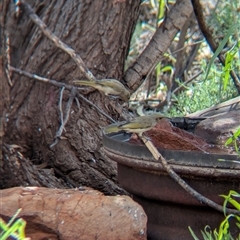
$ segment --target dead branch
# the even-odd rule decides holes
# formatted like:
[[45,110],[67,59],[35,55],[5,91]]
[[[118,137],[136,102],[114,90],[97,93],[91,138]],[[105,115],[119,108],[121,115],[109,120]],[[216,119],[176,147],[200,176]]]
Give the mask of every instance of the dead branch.
[[145,79],[145,78],[151,70],[154,65],[156,65],[163,56],[165,51],[167,50],[170,44],[176,35],[181,29],[187,20],[190,16],[192,12],[192,6],[190,0],[184,0],[180,1],[177,1],[173,7],[172,7],[163,23],[159,27],[154,35],[148,45],[142,53],[137,59],[135,63],[125,72],[125,76],[124,78],[126,82],[130,89],[136,90],[142,83]]
[[61,89],[59,103],[60,119],[61,123],[60,127],[55,136],[55,140],[54,141],[50,146],[50,148],[51,148],[56,145],[59,141],[60,139],[65,126],[69,118],[70,109],[71,109],[73,101],[77,93],[76,94],[76,89],[74,88],[71,89],[70,97],[67,104],[66,109],[66,111],[65,118],[63,118],[62,104],[62,100],[63,94],[65,87],[64,87]]
[[[41,82],[48,83],[55,86],[60,88],[64,87],[71,92],[72,88],[76,88],[74,86],[54,80],[43,77],[41,77],[35,74],[32,74],[30,73],[11,66],[10,65],[10,70],[19,74],[19,75],[23,75],[31,79],[34,79]],[[86,98],[81,94],[78,91],[77,94],[78,98],[82,99],[83,101],[87,103],[91,106],[95,108],[98,112],[104,116],[112,122],[117,122],[107,114],[104,112],[97,106]]]

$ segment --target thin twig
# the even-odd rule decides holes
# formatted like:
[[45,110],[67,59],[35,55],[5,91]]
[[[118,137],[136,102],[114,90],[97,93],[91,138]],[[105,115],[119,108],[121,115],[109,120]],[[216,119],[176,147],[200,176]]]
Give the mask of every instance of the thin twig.
[[79,68],[85,75],[90,81],[97,81],[97,80],[91,72],[86,66],[82,59],[81,59],[80,55],[76,53],[73,49],[64,43],[56,36],[51,32],[43,21],[35,14],[33,10],[29,4],[24,1],[26,0],[21,0],[21,5],[26,12],[32,20],[42,31],[45,35],[47,37],[59,48],[63,50],[65,52],[70,55],[70,56],[75,62]]
[[5,70],[6,76],[8,80],[8,82],[11,87],[13,86],[9,70],[10,64],[10,41],[8,32],[6,30],[5,42],[6,46],[4,47],[6,47],[5,51],[6,61],[6,65]]
[[61,91],[60,92],[59,105],[60,117],[60,121],[62,125],[63,122],[63,116],[62,105],[63,93],[65,89],[65,87],[62,87]]
[[171,55],[172,55],[181,51],[182,51],[187,48],[193,46],[200,44],[204,42],[203,40],[199,40],[195,42],[187,45],[172,52]]
[[[166,160],[159,152],[150,140],[140,136],[140,137],[153,156],[156,160],[160,161],[163,167],[172,179],[175,181],[186,191],[200,202],[205,204],[210,207],[215,209],[221,212],[223,212],[223,208],[221,205],[217,204],[211,200],[205,197],[198,192],[187,184],[172,168],[167,162]],[[240,214],[239,210],[237,210],[226,208],[226,213],[229,214],[235,214],[240,215]]]
[[66,125],[67,121],[68,121],[71,108],[73,101],[77,93],[75,90],[75,88],[72,88],[69,100],[68,101],[66,108],[66,112],[65,117],[63,120],[62,124],[57,134],[56,133],[56,137],[60,137],[65,125]]
[[[194,75],[184,82],[182,83],[185,85],[186,85],[192,81],[204,72],[201,70]],[[183,88],[183,86],[179,86],[179,87],[175,89],[172,93],[173,94],[175,94]]]
[[[50,145],[50,149],[51,148],[56,145],[59,141],[59,137],[60,137],[62,133],[61,129],[65,129],[64,128],[63,119],[62,102],[63,94],[65,87],[62,87],[61,91],[60,92],[59,105],[60,117],[60,121],[61,123],[60,128],[56,134],[54,138],[54,142]],[[63,125],[63,128],[62,127]]]
[[80,105],[79,101],[77,97],[75,97],[75,99],[73,100],[75,100],[79,110],[80,110]]
[[[41,82],[48,83],[55,86],[60,88],[64,87],[68,90],[71,91],[72,88],[76,88],[74,86],[66,84],[66,83],[59,82],[55,80],[50,79],[38,76],[39,75],[29,73],[29,72],[24,71],[14,67],[10,66],[10,70],[19,74],[19,75],[23,75],[31,79],[33,79],[37,80]],[[81,94],[78,91],[77,94],[78,98],[82,99],[83,101],[87,103],[94,108],[101,114],[111,121],[111,122],[115,123],[116,121],[107,114],[101,110],[101,109],[86,98]]]
[[60,109],[61,123],[60,127],[55,136],[55,141],[50,145],[50,149],[51,148],[57,144],[61,136],[65,126],[69,118],[69,116],[73,101],[77,93],[74,87],[73,89],[72,87],[71,92],[66,108],[66,112],[65,117],[63,120],[62,103],[62,94],[64,89],[63,87],[60,93],[59,107]]

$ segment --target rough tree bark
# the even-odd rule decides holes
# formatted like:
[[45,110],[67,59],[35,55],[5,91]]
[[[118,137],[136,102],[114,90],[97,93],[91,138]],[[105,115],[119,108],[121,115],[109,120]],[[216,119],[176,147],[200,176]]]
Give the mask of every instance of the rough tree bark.
[[[13,84],[9,93],[10,101],[5,111],[8,120],[4,139],[5,143],[18,145],[22,148],[21,152],[35,164],[46,163],[44,168],[53,168],[56,176],[63,177],[65,181],[74,186],[87,185],[108,194],[120,193],[121,191],[115,183],[116,177],[116,166],[101,155],[101,128],[107,125],[109,121],[88,105],[80,100],[80,108],[74,103],[72,107],[70,117],[63,135],[66,139],[61,141],[51,149],[49,148],[59,127],[59,121],[58,102],[60,89],[46,84],[40,83],[13,73],[12,80]],[[89,1],[85,0],[79,1],[36,1],[27,1],[39,16],[54,34],[80,54],[86,65],[98,79],[105,78],[111,78],[122,79],[124,63],[128,50],[131,35],[136,23],[140,1]],[[45,37],[41,31],[23,11],[18,19],[14,17],[14,7],[12,1],[5,1],[4,6],[5,16],[3,21],[9,33],[11,53],[11,65],[17,68],[49,78],[68,83],[75,79],[79,79],[84,77],[72,59],[61,50],[56,48],[50,40]],[[109,99],[95,91],[87,93],[86,97],[108,114],[117,117],[116,112],[109,104]],[[63,98],[63,109],[69,97],[69,92],[65,90]],[[17,183],[5,182],[4,187],[8,187]],[[7,90],[7,82],[5,78],[5,84]],[[25,182],[19,182],[22,186]],[[7,167],[5,163],[5,171]]]
[[[0,105],[3,109],[1,122],[3,127],[1,133],[4,137],[4,149],[3,162],[1,162],[0,175],[5,181],[1,184],[0,188],[16,186],[15,176],[19,177],[19,185],[31,184],[52,187],[76,187],[81,185],[90,186],[107,194],[115,194],[124,192],[116,183],[116,166],[103,155],[101,140],[101,128],[107,125],[109,121],[86,103],[79,99],[80,107],[74,102],[71,111],[70,117],[63,134],[64,139],[60,140],[53,148],[49,148],[53,141],[60,124],[58,104],[60,89],[50,85],[34,81],[14,73],[12,77],[13,86],[9,85],[6,75],[3,79],[4,97],[4,104]],[[135,26],[141,0],[135,1],[131,0],[123,1],[114,0],[110,1],[89,1],[85,0],[77,1],[56,0],[50,1],[28,0],[34,10],[54,34],[80,54],[86,65],[98,79],[105,78],[111,78],[122,79],[124,74],[123,70],[131,35]],[[3,11],[2,26],[9,32],[11,55],[11,65],[17,68],[52,79],[70,84],[73,79],[79,79],[84,77],[72,59],[64,52],[56,47],[29,18],[23,11],[18,18],[14,18],[14,8],[13,1],[5,0],[2,7]],[[190,15],[192,10],[189,0],[184,0],[178,2],[166,22],[155,35],[149,46],[125,75],[126,82],[134,91],[157,59],[162,55]],[[96,91],[85,92],[86,97],[107,113],[117,120],[119,116],[113,101]],[[28,167],[23,167],[19,152],[29,159]],[[65,107],[70,95],[68,91],[64,91],[63,100],[63,110]],[[52,169],[55,171],[41,172],[35,165],[43,164],[45,169]],[[54,175],[65,181],[54,180]],[[139,71],[136,77],[132,72]],[[137,68],[141,64],[143,71]],[[15,145],[20,145],[20,152]],[[174,20],[175,13],[178,19]],[[49,180],[46,175],[52,176]],[[34,171],[38,177],[34,176]]]

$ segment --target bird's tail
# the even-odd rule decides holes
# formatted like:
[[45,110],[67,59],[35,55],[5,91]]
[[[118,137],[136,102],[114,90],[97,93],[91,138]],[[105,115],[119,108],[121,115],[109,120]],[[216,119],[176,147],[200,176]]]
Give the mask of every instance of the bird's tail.
[[77,85],[90,86],[92,86],[96,83],[94,81],[84,80],[73,80],[73,83]]
[[121,129],[119,129],[117,125],[109,125],[111,126],[107,126],[104,130],[104,131],[106,134],[119,132]]

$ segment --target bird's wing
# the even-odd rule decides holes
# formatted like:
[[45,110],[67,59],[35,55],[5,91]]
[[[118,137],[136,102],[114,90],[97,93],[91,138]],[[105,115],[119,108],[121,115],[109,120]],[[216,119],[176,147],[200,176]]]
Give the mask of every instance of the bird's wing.
[[124,124],[120,125],[119,128],[123,130],[128,129],[142,129],[142,124],[141,124],[137,122],[133,122],[135,121]]
[[84,86],[88,85],[86,86],[92,86],[94,82],[86,80],[74,80],[73,83],[77,85],[86,85]]
[[106,79],[104,80],[99,80],[98,82],[99,84],[107,86],[112,88],[112,87],[116,86],[115,87],[120,85],[122,84],[118,81],[114,79]]

